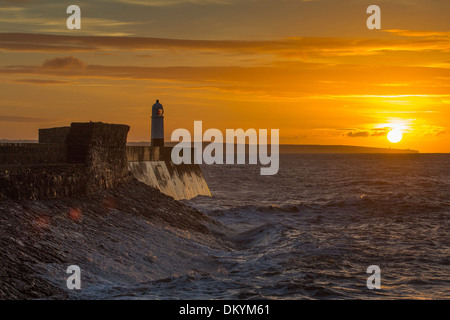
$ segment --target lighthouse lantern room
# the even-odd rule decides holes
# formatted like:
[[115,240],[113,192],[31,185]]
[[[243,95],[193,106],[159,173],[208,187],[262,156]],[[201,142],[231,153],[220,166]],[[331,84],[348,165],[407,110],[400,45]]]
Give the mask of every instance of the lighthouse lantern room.
[[151,146],[164,146],[164,110],[163,106],[159,103],[159,100],[156,100],[156,102],[153,106],[152,108],[152,112],[151,135]]

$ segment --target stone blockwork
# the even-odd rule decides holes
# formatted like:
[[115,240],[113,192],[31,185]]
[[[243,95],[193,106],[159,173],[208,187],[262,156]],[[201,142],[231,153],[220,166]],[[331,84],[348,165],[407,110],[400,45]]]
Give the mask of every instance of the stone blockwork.
[[33,200],[40,199],[60,198],[64,197],[87,194],[86,188],[88,181],[88,177],[85,165],[71,165],[63,164],[61,165],[47,165],[19,166],[0,169],[0,197],[7,197],[15,199]]
[[[41,199],[56,198],[89,194],[104,189],[112,188],[132,179],[127,167],[126,142],[129,127],[125,125],[118,125],[90,122],[92,123],[73,123],[65,139],[65,143],[41,144],[0,144],[0,197],[8,197],[16,199]],[[55,127],[56,130],[46,129],[44,141],[57,142],[65,131]]]
[[67,163],[82,163],[87,166],[89,175],[88,192],[94,192],[100,188],[108,189],[116,186],[131,179],[127,166],[127,158],[126,147],[127,135],[130,127],[125,125],[108,124],[107,123],[72,123],[70,131],[66,141],[68,151],[67,158]]
[[87,163],[91,165],[97,165],[105,163],[112,166],[119,167],[119,166],[126,167],[127,158],[126,145],[128,132],[130,127],[126,125],[95,123],[72,123],[71,129],[67,137],[66,143],[68,147],[67,160],[70,163]]
[[54,144],[20,143],[0,143],[0,165],[17,165],[46,164],[65,163],[67,150],[65,144]]
[[68,133],[69,134],[71,127],[56,127],[58,128],[39,129],[39,143],[48,143],[65,144]]
[[148,147],[144,146],[126,147],[129,126],[96,122],[89,123],[72,123],[70,127],[41,129],[39,133],[40,143],[36,144],[0,144],[0,198],[5,197],[22,200],[32,200],[80,196],[90,194],[105,189],[110,189],[129,181],[134,177],[140,181],[152,186],[177,199],[187,199],[200,195],[211,195],[198,164],[187,164],[175,165],[171,158],[172,147]]

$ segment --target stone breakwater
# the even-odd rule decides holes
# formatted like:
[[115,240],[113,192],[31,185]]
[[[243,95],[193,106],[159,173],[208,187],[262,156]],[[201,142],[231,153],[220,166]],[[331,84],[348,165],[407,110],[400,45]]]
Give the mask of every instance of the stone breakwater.
[[[67,133],[64,144],[56,143],[21,144],[0,144],[0,197],[7,197],[22,200],[32,200],[84,195],[112,188],[130,180],[131,176],[127,167],[126,142],[129,126],[90,122],[92,123],[73,123],[69,130],[61,130],[52,135],[46,136],[46,142],[63,141],[59,134]],[[40,130],[40,136],[46,131]]]
[[138,146],[126,147],[129,126],[96,122],[97,123],[72,123],[70,127],[39,129],[39,144],[22,144],[6,143],[0,144],[0,198],[6,197],[21,200],[37,200],[87,195],[104,190],[111,189],[129,181],[134,176],[140,181],[154,187],[178,200],[191,198],[200,195],[210,195],[209,189],[198,165],[175,165],[170,158],[171,148],[165,147],[143,147]]
[[[130,287],[180,274],[189,274],[193,272],[211,272],[211,268],[220,271],[220,267],[211,256],[211,250],[229,250],[233,245],[225,239],[228,229],[206,215],[175,200],[193,197],[202,193],[209,195],[209,190],[198,165],[175,166],[169,157],[171,149],[163,147],[126,147],[129,126],[89,122],[91,123],[73,123],[70,127],[43,129],[39,131],[39,144],[0,144],[0,257],[0,299],[67,298],[97,298],[112,297],[108,288],[118,286]],[[67,269],[71,265],[78,265],[83,272],[82,292],[73,292],[66,287]],[[145,170],[132,171],[143,166]]]

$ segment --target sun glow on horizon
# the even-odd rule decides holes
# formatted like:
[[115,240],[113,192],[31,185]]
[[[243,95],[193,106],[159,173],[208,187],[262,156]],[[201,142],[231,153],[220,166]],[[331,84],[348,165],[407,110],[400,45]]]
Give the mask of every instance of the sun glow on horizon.
[[397,143],[401,141],[403,137],[403,134],[401,129],[399,128],[393,128],[387,135],[387,139],[392,143]]

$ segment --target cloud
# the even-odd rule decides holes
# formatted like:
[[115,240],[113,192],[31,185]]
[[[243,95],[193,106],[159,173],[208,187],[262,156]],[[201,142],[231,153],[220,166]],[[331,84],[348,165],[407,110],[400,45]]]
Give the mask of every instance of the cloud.
[[386,32],[397,35],[401,36],[410,37],[450,37],[450,31],[427,31],[407,30],[396,29],[392,29],[390,30],[383,30]]
[[[49,80],[59,81],[54,84],[65,84],[60,81],[84,82],[88,79],[130,81],[164,82],[168,87],[181,89],[187,94],[203,94],[220,91],[244,98],[256,100],[263,99],[283,99],[287,101],[312,100],[343,101],[361,100],[376,101],[388,99],[394,101],[408,101],[420,99],[430,99],[442,101],[450,97],[443,86],[442,91],[434,90],[432,95],[426,85],[437,77],[443,77],[448,74],[448,69],[442,68],[410,67],[390,67],[388,76],[384,67],[344,66],[313,63],[303,63],[275,64],[267,66],[169,66],[165,67],[151,66],[109,65],[88,64],[76,57],[54,57],[39,65],[12,65],[0,67],[0,72],[3,81],[42,84]],[[375,86],[387,77],[392,81],[420,81],[424,86],[417,86],[408,91],[402,90],[402,95],[392,94],[393,88]],[[328,80],[328,85],[323,85],[324,78]],[[26,80],[22,79],[41,79],[45,81]],[[376,92],[377,94],[364,94],[368,92]],[[153,87],[154,83],[144,83]],[[446,84],[450,79],[443,79]],[[358,109],[361,113],[365,108]],[[366,131],[355,128],[356,131]],[[415,94],[406,94],[410,91]]]
[[0,114],[0,122],[52,122],[56,120],[57,119],[45,118],[32,117],[22,116],[1,116]]
[[381,137],[386,136],[389,131],[392,128],[376,128],[367,130],[353,129],[339,129],[342,130],[352,130],[346,134],[346,136],[354,138],[360,138],[377,137]]
[[371,134],[367,131],[360,131],[358,132],[351,132],[347,133],[347,136],[350,137],[354,138],[361,137],[369,137],[370,135]]
[[20,43],[0,43],[0,51],[24,52],[80,52],[84,52],[95,51],[98,49],[94,48],[65,45],[40,44]]
[[385,136],[387,135],[387,131],[382,131],[380,132],[375,132],[370,135],[372,136]]
[[232,2],[228,0],[117,0],[115,1],[127,4],[143,6],[159,7],[176,6],[174,5],[185,4],[203,5],[208,4],[228,4]]
[[35,1],[33,0],[4,0],[5,2],[14,3],[14,4],[19,3],[29,3]]
[[21,12],[25,10],[25,8],[21,7],[2,7],[1,10],[3,12],[15,13],[16,12]]
[[56,58],[48,60],[47,60],[43,63],[42,68],[47,69],[71,70],[84,69],[85,69],[86,66],[84,62],[72,56],[61,58]]
[[446,53],[449,49],[448,37],[435,37],[423,39],[354,39],[338,38],[304,37],[262,41],[220,40],[200,40],[140,37],[110,36],[76,36],[20,33],[0,33],[0,50],[10,51],[61,52],[104,51],[118,50],[123,51],[154,50],[181,50],[226,52],[260,54],[265,53],[280,55],[286,57],[329,56],[360,55],[373,55],[379,52],[404,50],[417,51],[440,50]]
[[72,81],[57,80],[39,79],[20,79],[18,80],[14,80],[13,82],[17,83],[21,83],[35,85],[50,85],[65,84],[69,84],[74,82]]
[[435,137],[447,134],[449,133],[445,128],[441,126],[431,125],[423,125],[420,127],[420,131],[423,137]]
[[[199,5],[207,5],[211,4],[224,5],[229,5],[235,3],[244,2],[244,0],[114,0],[117,2],[134,5],[144,6],[159,7],[164,7],[180,5],[184,4]],[[301,2],[316,2],[320,0],[298,0]]]

